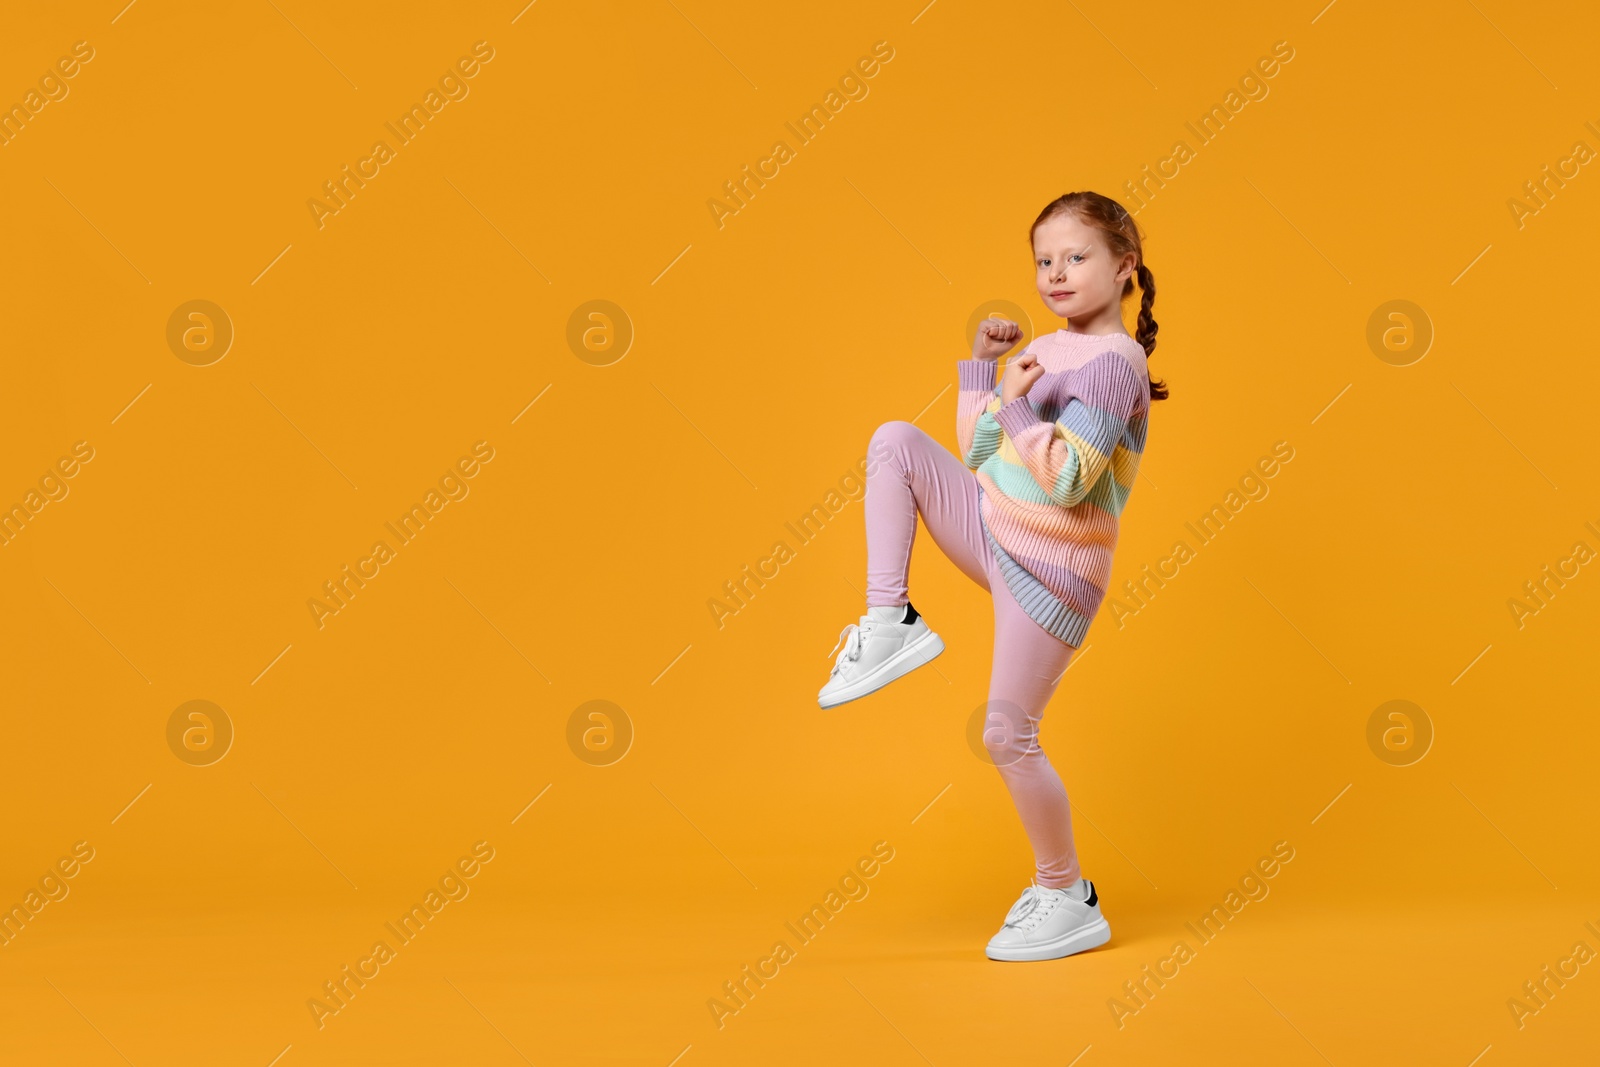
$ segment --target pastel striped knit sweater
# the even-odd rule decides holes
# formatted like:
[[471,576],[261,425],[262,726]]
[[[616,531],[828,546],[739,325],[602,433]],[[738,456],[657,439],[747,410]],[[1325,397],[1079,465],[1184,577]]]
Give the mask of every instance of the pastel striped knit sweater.
[[1046,370],[1027,394],[1003,404],[996,360],[958,360],[957,437],[964,463],[976,472],[980,490],[980,515],[990,546],[1012,593],[1030,617],[1066,644],[1079,647],[1106,593],[1119,531],[1119,518],[1129,496],[1145,444],[1150,402],[1146,352],[1136,340],[1126,334],[1088,335],[1062,329],[1037,338],[1026,347]]

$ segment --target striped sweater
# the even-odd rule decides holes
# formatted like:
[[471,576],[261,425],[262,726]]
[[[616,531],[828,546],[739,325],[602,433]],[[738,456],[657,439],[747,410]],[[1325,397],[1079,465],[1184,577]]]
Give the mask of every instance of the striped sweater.
[[1038,337],[1026,347],[1046,370],[1027,394],[1003,404],[996,360],[958,360],[957,438],[963,460],[976,473],[980,490],[980,515],[991,548],[1013,595],[1031,618],[1066,644],[1079,647],[1106,593],[1119,532],[1119,518],[1129,496],[1145,444],[1150,398],[1144,347],[1127,334],[1087,335],[1063,329]]

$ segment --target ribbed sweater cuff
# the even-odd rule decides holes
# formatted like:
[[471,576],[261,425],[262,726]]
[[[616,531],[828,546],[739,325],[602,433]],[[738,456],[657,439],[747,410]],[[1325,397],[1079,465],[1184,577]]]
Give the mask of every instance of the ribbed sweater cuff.
[[1005,432],[1012,440],[1016,440],[1020,435],[1038,423],[1042,421],[1026,395],[1022,395],[1002,405],[995,413],[995,417]]
[[998,360],[986,360],[967,359],[958,361],[958,386],[961,391],[979,391],[992,392],[996,382]]

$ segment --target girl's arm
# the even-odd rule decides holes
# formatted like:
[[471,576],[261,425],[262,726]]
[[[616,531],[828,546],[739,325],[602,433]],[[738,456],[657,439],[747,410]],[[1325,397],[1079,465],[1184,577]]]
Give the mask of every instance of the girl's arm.
[[1033,477],[1054,503],[1071,508],[1084,500],[1109,467],[1115,448],[1142,396],[1148,394],[1148,380],[1141,380],[1127,360],[1115,352],[1105,352],[1086,363],[1075,375],[1076,394],[1068,402],[1056,423],[1041,419],[1025,394],[1003,404],[992,416],[1009,437]]
[[993,413],[1000,407],[997,380],[998,360],[965,359],[958,362],[957,439],[963,461],[969,469],[975,470],[998,449],[1002,430]]

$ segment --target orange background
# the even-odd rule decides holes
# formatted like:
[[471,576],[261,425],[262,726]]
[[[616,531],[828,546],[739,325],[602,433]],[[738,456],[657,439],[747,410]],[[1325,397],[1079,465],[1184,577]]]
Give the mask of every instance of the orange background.
[[[1592,673],[1598,585],[1588,564],[1519,628],[1507,602],[1600,527],[1591,427],[1575,412],[1600,382],[1583,348],[1598,200],[1585,166],[1520,226],[1508,203],[1598,126],[1589,13],[1526,18],[1515,4],[1108,6],[829,3],[768,10],[700,2],[377,5],[111,3],[19,8],[0,40],[0,101],[20,100],[80,39],[95,53],[0,153],[8,226],[0,502],[19,502],[79,440],[94,454],[0,553],[7,655],[4,903],[18,902],[80,840],[95,854],[0,954],[0,1060],[78,1064],[937,1063],[1571,1063],[1596,1041],[1600,980],[1587,965],[1519,1030],[1506,1002],[1581,942],[1600,950]],[[815,704],[838,630],[862,612],[864,540],[857,498],[802,547],[784,529],[838,488],[880,422],[910,418],[954,449],[955,372],[972,314],[1005,299],[1027,309],[1032,333],[1059,327],[1034,294],[1025,233],[1046,201],[1087,187],[1136,207],[1162,328],[1151,371],[1169,383],[1125,519],[1113,586],[1155,564],[1281,440],[1294,458],[1135,615],[1100,615],[1046,715],[1043,742],[1071,791],[1080,853],[1115,935],[1105,949],[1040,965],[991,964],[982,947],[1031,874],[1031,852],[999,778],[966,744],[991,663],[990,602],[919,534],[912,595],[950,651],[896,686],[825,714]],[[494,853],[428,927],[320,1029],[307,1005],[480,840]],[[320,630],[306,604],[482,440],[494,458]],[[494,58],[321,229],[307,205],[480,40]],[[880,840],[894,858],[722,1028],[706,1006]],[[216,303],[235,331],[224,358],[196,367],[168,348],[168,318],[191,299]],[[1422,708],[1435,737],[1419,763],[1393,767],[1367,745],[1373,711],[1397,698]],[[220,706],[235,734],[220,762],[186,765],[166,740],[173,710],[194,699]],[[593,699],[617,705],[634,735],[622,760],[594,767],[568,747],[568,718]],[[1420,361],[1391,366],[1367,342],[1369,320],[1389,300],[1413,301],[1434,338]],[[580,358],[566,340],[573,310],[594,299],[620,306],[635,334],[623,358]],[[1295,855],[1212,944],[1186,930],[1281,840]],[[881,40],[894,54],[809,145],[785,130]],[[1196,957],[1120,1028],[1107,1003],[1182,938]],[[783,138],[795,156],[720,229],[706,203]],[[708,604],[782,538],[795,555],[720,629]],[[1124,188],[1182,139],[1194,153],[1142,207]],[[1242,82],[1264,88],[1203,146],[1189,127]],[[1280,40],[1294,51],[1269,80],[1246,77]]]

